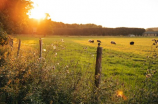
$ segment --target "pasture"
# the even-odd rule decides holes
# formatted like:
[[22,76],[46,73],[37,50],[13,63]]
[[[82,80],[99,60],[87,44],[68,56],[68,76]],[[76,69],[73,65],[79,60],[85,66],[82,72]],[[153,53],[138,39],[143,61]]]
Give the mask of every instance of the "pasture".
[[[58,36],[42,38],[43,44],[42,58],[39,60],[39,38],[35,37],[16,36],[14,46],[10,56],[12,60],[8,62],[7,66],[4,65],[4,70],[12,69],[12,73],[8,78],[6,87],[6,93],[16,94],[19,95],[23,87],[21,85],[19,80],[26,80],[25,86],[32,86],[26,89],[30,91],[23,91],[26,93],[23,100],[28,100],[33,99],[35,104],[37,100],[43,103],[50,103],[51,101],[55,103],[121,103],[153,103],[158,102],[157,98],[158,96],[157,92],[158,90],[156,86],[158,85],[157,80],[158,76],[157,71],[158,66],[157,53],[157,49],[151,40],[154,38],[142,37],[88,37],[62,37]],[[96,52],[98,44],[95,40],[101,40],[101,47],[103,47],[102,58],[102,67],[101,82],[100,87],[95,92],[94,83],[94,79],[96,56]],[[22,40],[19,58],[16,56],[18,41],[17,39],[21,39]],[[19,70],[25,70],[22,78],[16,74],[22,72]],[[93,39],[94,43],[87,42],[89,39]],[[135,41],[134,45],[130,45],[130,41]],[[16,92],[10,90],[9,87],[18,91]],[[109,42],[115,41],[116,45]],[[39,90],[34,91],[35,87]],[[19,99],[17,96],[13,99]],[[13,82],[17,84],[13,86]],[[18,90],[16,86],[20,86]],[[14,77],[17,75],[19,77]],[[14,81],[10,79],[14,79]]]

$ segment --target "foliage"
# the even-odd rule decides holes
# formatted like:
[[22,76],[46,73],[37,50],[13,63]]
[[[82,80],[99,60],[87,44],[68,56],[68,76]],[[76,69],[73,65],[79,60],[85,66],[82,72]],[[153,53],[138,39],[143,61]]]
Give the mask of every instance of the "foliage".
[[158,31],[158,28],[156,27],[154,28],[147,28],[146,31]]
[[26,26],[26,21],[28,18],[27,12],[28,14],[28,12],[32,7],[31,3],[33,3],[29,0],[2,0],[3,2],[3,8],[0,9],[0,21],[4,26],[4,30],[5,30],[9,33],[17,33],[21,31],[22,31],[22,28],[25,24]]
[[8,43],[8,39],[7,34],[6,32],[0,31],[0,45],[4,46],[5,45]]
[[0,22],[0,45],[2,45],[2,46],[6,44],[7,44],[8,41],[7,34],[4,30],[3,32],[2,24]]

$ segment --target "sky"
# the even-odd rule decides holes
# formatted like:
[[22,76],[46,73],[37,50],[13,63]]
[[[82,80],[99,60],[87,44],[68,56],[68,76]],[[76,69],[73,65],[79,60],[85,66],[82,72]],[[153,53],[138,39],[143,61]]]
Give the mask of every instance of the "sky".
[[31,0],[34,2],[34,6],[35,8],[31,10],[31,13],[30,18],[43,18],[45,13],[49,13],[50,16],[52,21],[54,21],[72,24],[74,23],[81,24],[85,24],[90,23],[98,25],[102,25],[104,27],[114,27],[112,28],[119,27],[132,27],[143,28],[158,27],[158,0]]

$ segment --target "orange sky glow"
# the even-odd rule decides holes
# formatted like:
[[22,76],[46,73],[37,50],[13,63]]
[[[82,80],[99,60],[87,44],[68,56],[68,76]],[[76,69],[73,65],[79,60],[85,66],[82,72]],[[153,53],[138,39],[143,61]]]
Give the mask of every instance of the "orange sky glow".
[[50,16],[52,21],[54,21],[72,24],[72,23],[83,24],[92,23],[97,25],[101,25],[104,27],[136,27],[141,28],[158,27],[158,14],[156,13],[158,10],[158,0],[32,0],[34,3],[34,9],[31,10],[31,13],[30,18],[33,18],[40,19],[45,17],[45,13],[49,13]]

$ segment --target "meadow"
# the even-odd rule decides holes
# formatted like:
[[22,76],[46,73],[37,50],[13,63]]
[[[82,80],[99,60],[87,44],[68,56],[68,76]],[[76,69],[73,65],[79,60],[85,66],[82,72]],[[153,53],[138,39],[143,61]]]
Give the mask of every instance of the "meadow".
[[[1,59],[4,59],[4,62],[1,66],[0,75],[1,73],[1,90],[0,101],[7,103],[27,103],[32,104],[36,103],[43,104],[66,104],[86,104],[99,103],[103,104],[106,103],[110,104],[117,103],[140,103],[144,104],[151,103],[158,103],[158,94],[157,69],[158,65],[157,54],[157,49],[156,45],[153,45],[152,39],[155,37],[108,37],[98,36],[78,37],[68,36],[62,37],[58,36],[46,37],[42,38],[42,47],[43,49],[42,54],[42,58],[39,58],[39,37],[23,36],[14,36],[14,45],[12,51],[10,47],[7,48],[1,47]],[[96,59],[96,52],[98,44],[95,40],[101,40],[101,47],[103,48],[102,57],[102,66],[101,83],[99,88],[96,88],[94,84],[94,79]],[[22,40],[19,57],[17,54],[18,39]],[[88,40],[90,39],[94,39],[95,43],[89,43]],[[135,43],[133,46],[128,43],[133,40]],[[110,41],[115,41],[116,45],[110,43]]]

